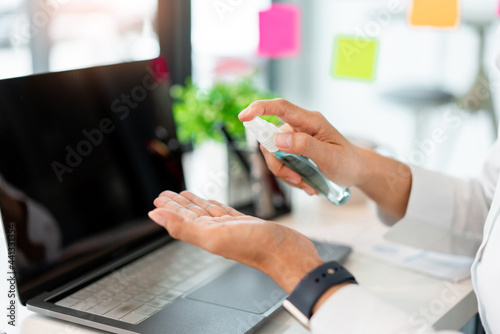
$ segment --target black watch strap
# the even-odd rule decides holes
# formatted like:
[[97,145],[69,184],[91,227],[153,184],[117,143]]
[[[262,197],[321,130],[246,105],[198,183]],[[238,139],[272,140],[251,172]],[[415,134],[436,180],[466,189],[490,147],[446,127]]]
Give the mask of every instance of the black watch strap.
[[335,261],[324,264],[310,272],[297,286],[288,298],[284,301],[283,306],[300,322],[309,329],[309,320],[312,315],[312,309],[318,300],[327,290],[336,285],[348,282],[357,284],[354,276],[338,263],[338,262]]

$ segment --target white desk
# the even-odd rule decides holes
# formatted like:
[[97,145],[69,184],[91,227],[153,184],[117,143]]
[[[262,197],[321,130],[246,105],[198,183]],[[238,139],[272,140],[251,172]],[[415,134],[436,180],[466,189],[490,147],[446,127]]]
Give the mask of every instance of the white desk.
[[[335,207],[325,200],[319,197],[310,198],[305,195],[294,193],[294,213],[279,220],[279,222],[295,228],[310,237],[322,240],[344,243],[353,246],[354,250],[345,265],[356,277],[359,283],[377,295],[400,308],[412,316],[413,321],[426,321],[439,329],[460,329],[477,311],[477,305],[470,280],[455,284],[429,277],[370,258],[356,251],[356,247],[375,235],[381,235],[388,229],[377,220],[374,206],[366,203],[351,203],[341,207]],[[18,334],[79,334],[104,333],[68,323],[40,316],[24,309],[19,312]],[[285,312],[281,311],[261,328],[258,333],[279,334],[309,333]],[[11,327],[6,326],[2,315],[0,329],[8,329],[7,334],[15,334]],[[2,270],[2,287],[4,283],[3,277],[5,270]],[[0,246],[5,247],[4,240]]]

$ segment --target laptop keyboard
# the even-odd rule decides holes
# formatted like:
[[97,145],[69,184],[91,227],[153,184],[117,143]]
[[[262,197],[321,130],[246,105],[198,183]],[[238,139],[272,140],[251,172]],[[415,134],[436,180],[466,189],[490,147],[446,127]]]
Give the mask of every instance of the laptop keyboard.
[[198,248],[182,242],[174,242],[163,247],[99,280],[83,289],[64,298],[57,302],[56,305],[105,317],[133,324],[137,324],[151,316],[217,274],[235,263],[211,254]]

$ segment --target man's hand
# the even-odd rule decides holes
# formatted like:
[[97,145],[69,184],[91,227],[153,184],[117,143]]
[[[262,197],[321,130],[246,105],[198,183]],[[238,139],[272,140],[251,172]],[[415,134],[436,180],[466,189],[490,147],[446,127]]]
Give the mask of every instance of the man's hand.
[[171,236],[197,246],[210,252],[255,268],[267,274],[289,294],[306,274],[323,263],[312,242],[307,238],[294,230],[275,223],[244,215],[238,211],[214,201],[207,201],[185,191],[180,194],[167,191],[160,194],[154,203],[157,208],[149,213],[150,218],[168,231]]
[[[410,168],[406,165],[393,159],[381,156],[371,151],[353,145],[332,126],[321,113],[308,111],[281,99],[258,101],[253,103],[239,115],[239,119],[244,122],[250,121],[259,116],[277,116],[287,124],[282,127],[283,133],[275,136],[275,145],[283,152],[305,156],[314,161],[322,173],[329,179],[341,185],[349,187],[357,186],[372,199],[388,214],[396,221],[400,219],[405,215],[411,189],[412,179]],[[269,168],[277,177],[294,186],[304,190],[311,195],[317,193],[313,188],[303,181],[299,174],[295,173],[265,149],[261,147]]]
[[[361,158],[360,149],[344,138],[326,119],[321,113],[308,111],[281,99],[258,101],[253,103],[239,115],[239,119],[244,122],[252,120],[256,117],[275,115],[287,124],[280,129],[285,133],[276,135],[275,144],[283,152],[305,156],[313,160],[321,171],[328,179],[345,186],[353,186],[362,182]],[[272,154],[262,147],[263,152],[270,170],[278,177],[289,184],[303,189],[311,195],[317,192],[301,179],[300,175],[288,168]]]

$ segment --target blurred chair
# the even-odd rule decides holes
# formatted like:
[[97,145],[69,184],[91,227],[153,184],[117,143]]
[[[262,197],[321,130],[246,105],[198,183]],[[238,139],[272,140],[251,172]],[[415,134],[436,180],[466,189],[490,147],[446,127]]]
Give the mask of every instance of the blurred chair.
[[409,85],[395,88],[381,93],[381,96],[387,100],[415,111],[415,123],[414,137],[416,144],[425,139],[425,125],[433,109],[455,102],[460,109],[471,113],[475,113],[482,110],[487,112],[492,128],[494,135],[497,136],[498,132],[498,122],[494,107],[490,82],[485,65],[486,33],[488,28],[496,17],[498,2],[493,0],[462,0],[462,24],[468,25],[476,30],[479,39],[478,58],[479,63],[476,78],[471,86],[463,96],[456,96],[452,93],[439,87],[432,88],[414,85]]

